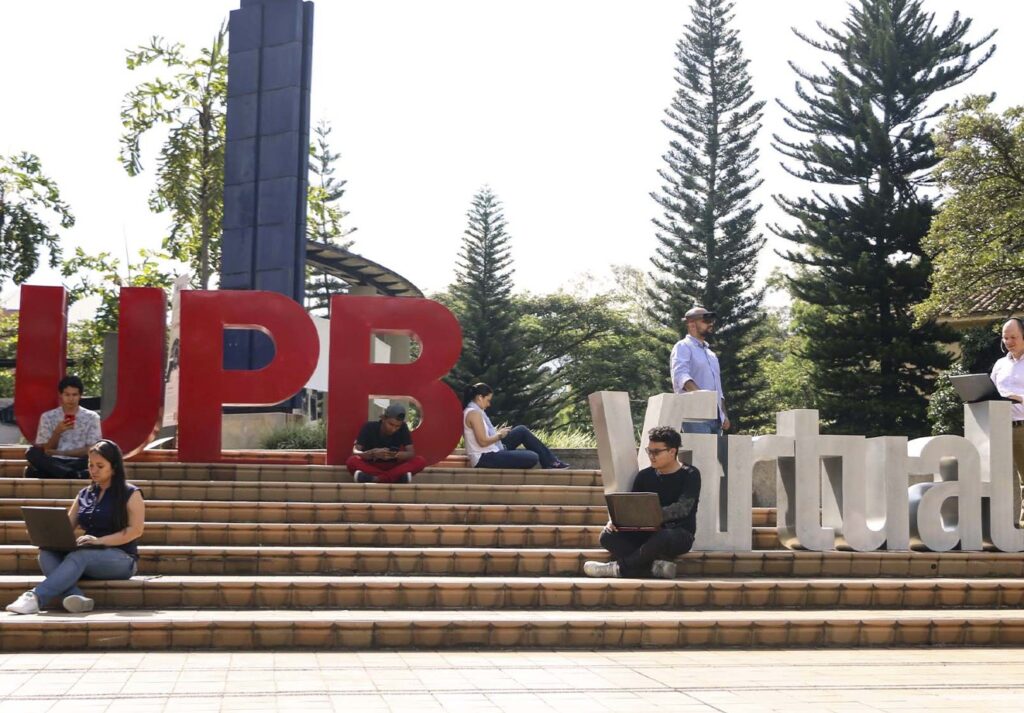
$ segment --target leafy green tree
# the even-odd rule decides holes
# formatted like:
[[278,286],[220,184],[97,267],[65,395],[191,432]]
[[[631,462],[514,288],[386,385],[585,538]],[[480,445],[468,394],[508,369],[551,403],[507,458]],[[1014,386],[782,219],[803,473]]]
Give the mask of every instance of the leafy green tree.
[[16,155],[0,156],[0,284],[9,279],[18,285],[28,279],[38,268],[42,250],[47,250],[50,267],[57,267],[61,254],[59,238],[40,214],[54,213],[61,228],[68,229],[74,225],[75,220],[68,206],[62,200],[56,183],[43,174],[39,157],[25,152]]
[[[18,316],[16,312],[5,312],[0,309],[0,359],[15,359],[18,333]],[[14,373],[12,369],[0,368],[0,397],[14,397]]]
[[[767,310],[764,321],[760,324],[748,348],[765,385],[753,398],[748,405],[749,420],[752,425],[747,431],[753,433],[774,433],[776,426],[776,413],[786,410],[816,408],[816,397],[810,377],[811,363],[801,356],[806,340],[799,334],[799,325],[805,314],[815,307],[796,301],[788,309],[779,311]],[[826,420],[824,427],[830,426]]]
[[675,135],[664,158],[666,167],[658,172],[665,183],[659,192],[651,194],[664,212],[655,222],[659,246],[652,261],[656,269],[655,314],[674,334],[667,347],[686,332],[683,314],[697,303],[717,312],[719,320],[713,346],[720,359],[723,385],[734,428],[750,426],[747,405],[761,387],[748,347],[755,327],[760,322],[763,290],[754,287],[758,256],[765,239],[757,230],[756,217],[761,205],[752,203],[752,194],[761,183],[755,165],[759,154],[753,143],[759,130],[764,102],[754,101],[751,80],[736,29],[731,27],[733,3],[725,0],[694,0],[691,4],[691,19],[677,45],[676,93],[663,122]]
[[140,252],[140,261],[122,266],[121,261],[104,252],[90,256],[80,248],[76,248],[74,257],[64,262],[61,268],[64,277],[73,279],[67,290],[69,304],[88,298],[97,298],[98,305],[92,318],[80,320],[69,325],[68,342],[68,355],[78,363],[77,372],[83,380],[87,393],[101,393],[102,385],[103,342],[105,334],[118,331],[119,307],[119,291],[122,286],[171,288],[174,277],[162,267],[168,258],[164,255],[144,251]]
[[550,370],[535,362],[534,353],[525,342],[512,292],[513,282],[512,260],[501,202],[490,188],[485,187],[476,194],[467,213],[468,223],[457,265],[455,282],[450,286],[447,296],[441,296],[459,319],[463,334],[463,350],[458,362],[447,379],[459,393],[468,384],[481,381],[489,384],[495,391],[491,409],[493,422],[523,423],[543,428],[553,421],[555,414],[551,403],[553,386]]
[[191,264],[197,288],[206,289],[213,274],[219,270],[223,196],[227,76],[226,25],[222,25],[210,47],[203,49],[197,57],[186,57],[183,45],[167,43],[163,38],[153,37],[148,45],[127,52],[127,67],[133,71],[159,66],[168,73],[142,82],[126,95],[121,110],[121,120],[125,130],[121,140],[120,161],[129,175],[137,176],[143,171],[141,138],[157,126],[164,127],[169,131],[157,158],[156,185],[150,197],[150,208],[157,213],[170,212],[170,232],[163,242],[163,248],[172,258]]
[[[329,137],[333,129],[327,121],[320,121],[314,129],[314,138],[310,148],[310,178],[308,190],[307,225],[307,239],[347,249],[354,243],[348,237],[358,229],[341,224],[349,212],[341,210],[338,205],[345,192],[346,181],[335,177],[335,164],[341,155],[331,151]],[[306,304],[308,311],[324,316],[328,314],[331,295],[347,293],[347,282],[328,274],[307,266]]]
[[995,361],[1001,357],[1000,345],[1002,321],[997,321],[991,324],[973,327],[965,331],[960,338],[960,356],[949,370],[940,374],[928,405],[928,417],[931,423],[933,435],[951,434],[962,435],[964,426],[963,401],[953,387],[949,377],[962,374],[990,372]]
[[931,265],[920,246],[934,215],[933,201],[920,190],[938,160],[927,125],[938,113],[928,107],[936,94],[966,81],[991,54],[993,46],[975,62],[971,56],[990,39],[991,33],[975,43],[964,39],[972,23],[955,15],[946,28],[939,31],[918,0],[861,0],[851,6],[849,17],[839,29],[819,25],[826,38],[819,41],[797,32],[800,38],[833,58],[818,74],[798,69],[797,93],[805,107],[786,109],[788,126],[801,137],[790,141],[774,136],[777,150],[796,164],[787,170],[809,183],[841,187],[839,196],[814,190],[808,197],[775,199],[795,221],[795,227],[772,229],[799,247],[781,254],[795,266],[787,280],[792,297],[812,305],[798,325],[803,355],[811,361],[810,382],[824,420],[834,422],[833,431],[864,434],[897,433],[920,435],[929,432],[925,395],[931,392],[936,376],[950,361],[938,344],[950,337],[932,322],[914,327],[913,306],[926,297]]
[[660,340],[631,318],[629,307],[614,291],[589,297],[559,292],[551,295],[521,297],[516,300],[525,341],[534,353],[534,361],[547,365],[551,372],[556,400],[553,406],[560,411],[557,423],[547,426],[568,429],[590,428],[591,420],[588,395],[601,390],[627,391],[634,406],[634,420],[640,421],[649,397],[664,390],[664,383],[667,379],[663,346]]
[[990,293],[1003,296],[1007,302],[1024,292],[1024,106],[1011,107],[1000,115],[990,110],[991,97],[972,96],[950,109],[933,137],[940,162],[935,173],[940,187],[948,195],[923,242],[924,251],[933,259],[932,292],[917,308],[919,318],[933,317],[940,313],[963,314],[979,295]]

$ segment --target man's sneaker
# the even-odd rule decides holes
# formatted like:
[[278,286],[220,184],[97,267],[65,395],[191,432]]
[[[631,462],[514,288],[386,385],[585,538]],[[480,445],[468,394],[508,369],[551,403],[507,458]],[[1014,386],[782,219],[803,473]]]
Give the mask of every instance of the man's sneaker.
[[556,460],[554,464],[551,467],[551,469],[570,469],[571,465],[566,463],[559,460]]
[[674,561],[656,560],[652,564],[652,575],[657,578],[668,579],[672,579],[676,578],[677,570],[677,566]]
[[63,599],[62,603],[65,610],[72,613],[80,613],[92,611],[94,607],[94,600],[82,595],[69,595]]
[[411,484],[413,476],[409,471],[405,473],[401,474],[395,482],[398,483]]
[[354,474],[354,481],[358,483],[378,483],[378,478],[373,475],[360,470],[356,470]]
[[32,591],[26,591],[14,602],[6,606],[6,610],[18,614],[35,614],[39,613],[39,603],[36,594]]
[[586,561],[583,568],[584,574],[590,577],[620,577],[619,562],[608,562]]

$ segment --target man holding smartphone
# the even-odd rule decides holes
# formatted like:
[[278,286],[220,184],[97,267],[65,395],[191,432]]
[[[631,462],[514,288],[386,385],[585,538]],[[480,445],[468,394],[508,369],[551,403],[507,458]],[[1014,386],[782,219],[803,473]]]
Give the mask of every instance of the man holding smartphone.
[[362,428],[354,444],[352,454],[345,464],[354,475],[355,483],[411,483],[413,475],[421,471],[426,465],[425,459],[415,454],[410,430],[406,422],[406,409],[402,404],[394,403],[389,405],[379,420],[367,422]]
[[99,414],[79,406],[84,389],[83,381],[78,376],[70,375],[64,377],[58,384],[60,406],[42,414],[36,436],[36,444],[28,450],[26,457],[30,465],[26,470],[26,477],[74,479],[88,479],[88,449],[102,438]]

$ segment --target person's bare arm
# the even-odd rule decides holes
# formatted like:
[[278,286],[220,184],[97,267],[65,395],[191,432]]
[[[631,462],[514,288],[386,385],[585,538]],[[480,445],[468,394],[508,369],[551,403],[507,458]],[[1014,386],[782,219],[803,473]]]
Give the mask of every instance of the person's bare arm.
[[507,428],[498,429],[494,436],[488,436],[483,421],[483,416],[476,410],[470,412],[466,418],[471,429],[478,443],[483,446],[490,445],[496,443],[506,436],[511,429]]

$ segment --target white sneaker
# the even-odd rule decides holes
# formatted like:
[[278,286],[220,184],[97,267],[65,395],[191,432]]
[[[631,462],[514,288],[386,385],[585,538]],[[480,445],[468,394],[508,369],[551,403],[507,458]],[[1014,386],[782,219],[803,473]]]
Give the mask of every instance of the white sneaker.
[[668,579],[675,579],[677,572],[677,566],[674,561],[656,560],[652,564],[652,575],[657,578]]
[[80,613],[92,611],[94,607],[94,600],[82,595],[69,595],[63,599],[62,603],[65,610],[72,613]]
[[586,561],[583,568],[584,574],[590,577],[620,577],[619,565],[618,562],[608,562]]
[[40,611],[38,599],[36,595],[33,591],[27,591],[20,596],[17,600],[6,607],[7,611],[18,614],[36,614]]

